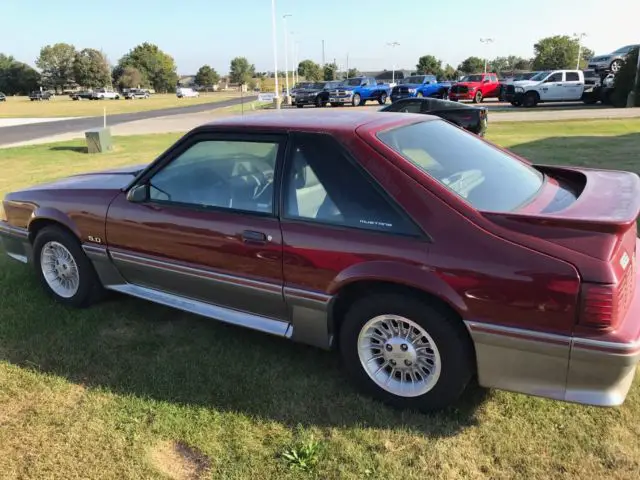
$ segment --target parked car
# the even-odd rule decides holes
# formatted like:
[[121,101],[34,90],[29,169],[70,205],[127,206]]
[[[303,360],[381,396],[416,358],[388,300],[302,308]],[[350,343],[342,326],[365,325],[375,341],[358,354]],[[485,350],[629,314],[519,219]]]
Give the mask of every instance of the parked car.
[[[304,89],[312,88],[315,82],[299,82],[292,86],[289,90],[289,96],[290,94],[292,104],[296,103],[297,92]],[[286,95],[287,90],[285,85],[283,88],[283,94]]]
[[532,164],[439,118],[404,114],[352,111],[319,116],[315,111],[289,116],[256,115],[223,118],[192,130],[149,165],[81,175],[7,194],[0,217],[0,237],[10,257],[32,265],[46,293],[66,306],[88,306],[106,289],[322,348],[337,347],[354,384],[381,400],[402,408],[433,410],[455,403],[475,375],[480,385],[590,405],[613,406],[624,402],[640,358],[640,295],[638,291],[636,220],[640,211],[640,176],[627,172]]
[[42,101],[44,100],[49,101],[52,97],[53,96],[50,92],[46,91],[33,91],[29,96],[30,100],[33,101]]
[[340,81],[329,81],[325,82],[319,82],[311,84],[309,87],[297,90],[295,98],[295,104],[298,108],[302,108],[306,105],[314,105],[317,107],[325,107],[329,102],[329,91],[336,88],[340,85]]
[[0,102],[5,102],[6,100],[6,95],[4,93],[0,92]]
[[92,92],[92,100],[102,100],[106,99],[119,100],[121,95],[117,92],[110,88],[98,88]]
[[540,72],[529,80],[516,81],[512,85],[508,85],[505,97],[512,105],[516,106],[535,107],[538,103],[547,102],[555,102],[582,101],[585,90],[585,81],[583,72],[580,70],[557,70],[555,71],[544,71]]
[[76,101],[83,100],[91,100],[93,96],[93,92],[89,91],[76,91],[78,92],[74,92],[69,95],[71,99]]
[[622,47],[607,55],[596,56],[590,59],[588,63],[588,68],[593,69],[597,72],[609,71],[615,73],[619,71],[622,66],[627,55],[635,49],[640,48],[640,44],[630,45]]
[[373,77],[355,77],[343,81],[338,88],[331,90],[329,101],[332,106],[337,106],[347,104],[358,106],[365,105],[367,101],[374,100],[383,106],[391,92],[391,88],[389,84],[380,83]]
[[176,90],[176,94],[178,98],[186,98],[199,97],[199,92],[191,88],[182,87],[178,87]]
[[451,82],[439,82],[436,76],[432,75],[414,75],[400,81],[398,85],[394,86],[391,91],[390,97],[392,102],[405,98],[417,97],[420,98],[424,97],[443,98],[447,98]]
[[140,89],[130,89],[125,93],[124,98],[127,99],[147,99],[149,98],[149,94],[147,91]]
[[488,112],[486,107],[473,106],[445,100],[432,98],[404,98],[393,102],[393,103],[380,109],[381,112],[395,112],[424,114],[433,115],[444,119],[462,128],[480,136],[484,136],[488,125]]
[[465,100],[471,100],[475,103],[481,103],[486,98],[498,97],[500,93],[500,84],[496,74],[492,73],[467,75],[460,81],[453,84],[449,91],[449,99],[454,101]]
[[521,72],[506,76],[500,79],[499,78],[500,88],[499,86],[500,92],[498,97],[501,102],[505,100],[504,96],[506,92],[506,86],[514,83],[515,81],[528,80],[534,76],[539,72],[533,71],[531,72]]

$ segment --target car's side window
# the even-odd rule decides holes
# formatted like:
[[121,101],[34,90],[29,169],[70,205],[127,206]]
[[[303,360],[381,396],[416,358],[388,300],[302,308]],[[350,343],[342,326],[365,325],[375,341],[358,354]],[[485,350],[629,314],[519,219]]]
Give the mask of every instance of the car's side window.
[[579,81],[580,79],[578,72],[566,72],[566,81]]
[[559,82],[563,81],[563,73],[561,72],[557,72],[553,74],[546,80],[546,83]]
[[208,140],[195,143],[152,177],[149,182],[150,200],[156,202],[171,203],[204,207],[213,207],[269,214],[273,213],[274,173],[279,145],[272,142],[263,142]]
[[319,134],[299,134],[294,137],[291,153],[286,163],[283,189],[284,197],[284,214],[286,218],[300,219],[342,226],[408,235],[420,235],[420,231],[410,219],[395,206],[391,202],[367,177],[366,173],[349,159],[340,146],[331,136]]

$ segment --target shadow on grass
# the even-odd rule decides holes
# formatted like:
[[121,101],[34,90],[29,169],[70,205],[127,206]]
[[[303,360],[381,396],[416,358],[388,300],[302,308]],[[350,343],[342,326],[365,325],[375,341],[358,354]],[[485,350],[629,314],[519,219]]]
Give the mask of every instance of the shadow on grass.
[[81,153],[85,154],[88,153],[88,148],[85,146],[54,146],[49,148],[52,151],[69,151],[77,153]]
[[0,358],[20,366],[65,377],[78,384],[158,401],[210,408],[281,422],[289,426],[366,427],[413,431],[436,438],[454,435],[469,426],[476,424],[476,412],[488,395],[486,390],[471,385],[459,404],[440,413],[427,415],[391,409],[355,391],[341,371],[337,352],[327,352],[255,332],[222,324],[142,301],[117,295],[87,310],[73,310],[57,305],[46,297],[29,269],[0,259],[0,286],[3,292],[2,304],[3,319],[0,323]]
[[640,133],[629,133],[624,135],[612,136],[579,136],[553,137],[537,140],[508,147],[512,151],[535,163],[580,166],[595,168],[623,170],[634,172],[640,174]]

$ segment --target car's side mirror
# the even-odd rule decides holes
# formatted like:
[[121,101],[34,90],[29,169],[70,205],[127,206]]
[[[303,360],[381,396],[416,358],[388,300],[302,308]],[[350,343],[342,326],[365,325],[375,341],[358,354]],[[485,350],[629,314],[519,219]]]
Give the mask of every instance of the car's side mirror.
[[368,85],[368,83],[366,82],[364,82],[360,85],[363,87]]
[[140,184],[142,185],[137,185],[130,189],[127,193],[126,199],[130,202],[135,203],[141,203],[145,202],[149,199],[150,195],[149,184]]

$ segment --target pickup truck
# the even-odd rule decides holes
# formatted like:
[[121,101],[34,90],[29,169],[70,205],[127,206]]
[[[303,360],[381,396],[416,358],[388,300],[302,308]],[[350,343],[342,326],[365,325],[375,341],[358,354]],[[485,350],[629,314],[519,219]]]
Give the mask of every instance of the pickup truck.
[[401,80],[398,85],[394,86],[391,92],[390,98],[392,103],[400,99],[415,97],[420,98],[425,97],[438,98],[443,99],[447,97],[451,82],[438,82],[436,76],[432,75],[414,75]]
[[113,99],[117,100],[120,99],[119,93],[107,88],[100,88],[93,91],[91,98],[92,100]]
[[332,89],[329,93],[329,103],[333,106],[348,104],[355,106],[365,105],[368,100],[376,100],[381,105],[385,104],[391,92],[391,88],[389,84],[382,84],[378,85],[375,77],[355,77],[343,81],[338,88]]
[[30,101],[41,101],[45,100],[48,101],[52,98],[52,94],[50,92],[46,91],[34,91],[29,95]]
[[583,100],[585,92],[585,80],[583,71],[579,70],[556,70],[554,71],[542,71],[537,74],[528,80],[517,81],[512,84],[507,86],[507,90],[505,94],[505,99],[515,106],[535,107],[538,103],[547,102],[557,102],[578,101]]
[[460,81],[453,84],[449,91],[449,100],[455,101],[462,100],[471,100],[475,103],[481,103],[485,98],[498,97],[500,94],[500,83],[495,73],[482,73],[464,76]]

